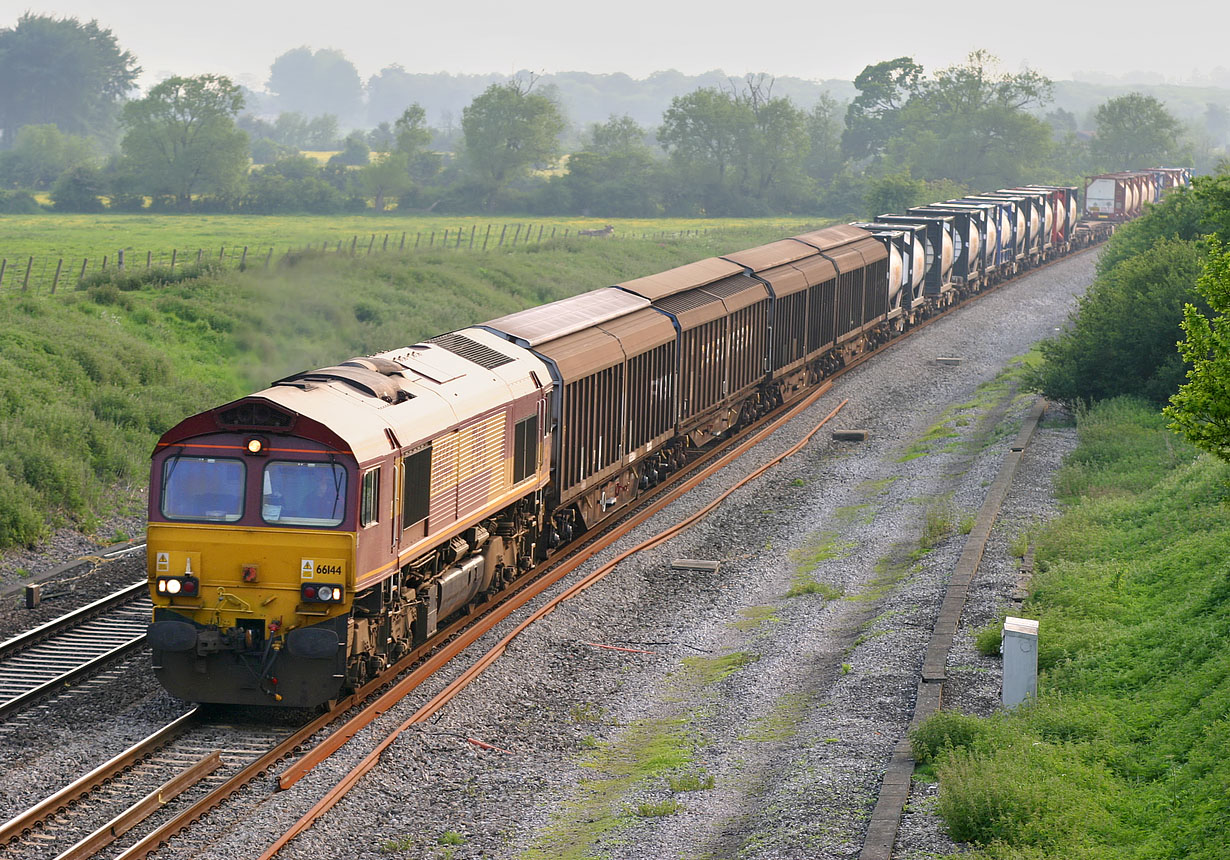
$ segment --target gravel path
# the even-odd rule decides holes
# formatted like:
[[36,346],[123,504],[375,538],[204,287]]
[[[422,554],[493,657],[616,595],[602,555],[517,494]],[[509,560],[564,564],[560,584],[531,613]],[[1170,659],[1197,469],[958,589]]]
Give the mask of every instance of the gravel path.
[[[769,440],[746,462],[733,465],[667,510],[629,546],[688,513],[804,433],[844,397],[850,401],[831,427],[868,429],[866,443],[836,442],[823,430],[803,452],[743,489],[700,524],[662,546],[625,561],[610,577],[514,641],[507,654],[427,726],[408,731],[385,754],[381,765],[281,857],[428,857],[605,856],[613,858],[841,858],[857,856],[886,761],[909,720],[922,657],[944,584],[962,549],[962,526],[975,514],[1033,397],[991,383],[1005,364],[1060,326],[1092,277],[1095,255],[1087,254],[1026,277],[903,343],[837,382],[813,409]],[[1037,434],[970,594],[964,628],[952,657],[945,705],[986,713],[998,697],[997,663],[974,653],[968,631],[993,619],[1015,580],[1016,564],[1007,554],[1013,535],[1050,512],[1049,475],[1070,444],[1069,432],[1054,427]],[[273,776],[157,856],[242,857],[279,836],[384,735],[368,730],[292,789],[260,803]],[[169,717],[176,703],[153,688],[141,701],[118,701],[115,721],[93,722],[94,742],[60,736],[62,759],[100,760],[117,751],[126,725]],[[953,849],[927,811],[934,788],[918,784],[899,841],[899,858]],[[17,754],[11,734],[0,734],[0,760],[12,776],[0,800],[15,804],[13,783],[58,783],[31,754]],[[394,726],[449,680],[442,678],[377,723],[377,731]],[[677,557],[718,560],[717,574],[672,570]],[[482,750],[465,739],[476,738],[504,751]],[[452,670],[457,674],[483,651],[477,649]],[[958,365],[938,365],[937,356],[959,356]],[[595,566],[626,547],[621,544],[590,563]]]

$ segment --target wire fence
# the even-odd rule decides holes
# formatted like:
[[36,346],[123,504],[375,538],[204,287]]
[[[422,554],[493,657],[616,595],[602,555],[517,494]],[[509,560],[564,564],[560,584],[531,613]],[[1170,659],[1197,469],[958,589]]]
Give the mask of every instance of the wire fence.
[[52,293],[73,290],[92,275],[158,269],[176,270],[186,265],[208,264],[237,269],[270,268],[293,254],[322,253],[356,256],[396,253],[403,254],[432,250],[483,252],[569,238],[622,239],[678,239],[704,236],[727,228],[706,228],[654,231],[627,230],[610,226],[589,230],[531,222],[460,226],[427,231],[355,235],[350,240],[334,239],[294,246],[223,245],[215,252],[212,248],[180,249],[159,252],[125,249],[79,258],[44,256],[0,257],[0,293]]

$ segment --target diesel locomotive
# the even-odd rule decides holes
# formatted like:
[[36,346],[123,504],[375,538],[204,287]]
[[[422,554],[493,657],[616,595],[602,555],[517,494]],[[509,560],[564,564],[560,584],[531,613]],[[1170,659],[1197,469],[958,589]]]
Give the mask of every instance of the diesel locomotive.
[[187,418],[161,436],[152,458],[146,559],[154,614],[147,634],[157,679],[175,696],[197,702],[313,707],[340,697],[434,635],[445,619],[468,610],[574,537],[620,511],[683,464],[691,453],[808,390],[845,363],[949,304],[1107,234],[1113,225],[1078,221],[1076,187],[1028,186],[964,198],[799,235],[596,290],[386,352],[288,376],[262,391]]

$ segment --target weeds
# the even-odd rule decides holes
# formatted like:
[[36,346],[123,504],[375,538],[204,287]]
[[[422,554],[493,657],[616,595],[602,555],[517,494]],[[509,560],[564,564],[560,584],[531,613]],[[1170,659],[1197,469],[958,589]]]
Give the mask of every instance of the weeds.
[[712,789],[716,783],[713,774],[686,773],[682,775],[668,777],[668,784],[672,792],[679,793]]
[[637,805],[635,812],[637,816],[643,818],[658,817],[662,817],[674,814],[682,808],[679,802],[673,798],[668,798],[661,801],[655,802],[643,802]]

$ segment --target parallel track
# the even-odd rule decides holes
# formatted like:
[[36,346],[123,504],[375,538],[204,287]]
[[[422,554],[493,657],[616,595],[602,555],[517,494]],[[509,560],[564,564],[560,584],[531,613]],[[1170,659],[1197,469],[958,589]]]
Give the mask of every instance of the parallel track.
[[35,700],[105,665],[142,645],[152,609],[147,582],[141,581],[0,644],[0,717],[28,705]]

